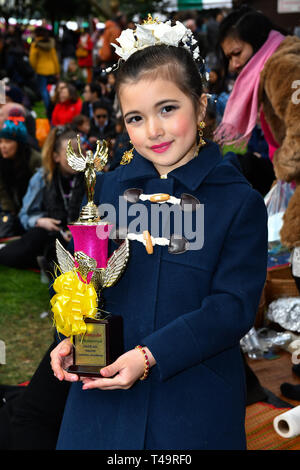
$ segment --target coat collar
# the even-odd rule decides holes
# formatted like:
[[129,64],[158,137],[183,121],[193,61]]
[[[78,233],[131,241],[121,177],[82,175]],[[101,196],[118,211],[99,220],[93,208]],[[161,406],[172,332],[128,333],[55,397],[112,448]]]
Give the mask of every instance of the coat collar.
[[[209,173],[221,162],[222,158],[218,145],[212,142],[208,141],[204,147],[200,150],[199,155],[184,165],[177,168],[169,173],[168,172],[168,177],[172,177],[191,190],[196,190]],[[153,164],[134,151],[134,157],[131,163],[123,167],[120,173],[119,179],[123,182],[138,179],[155,178],[159,178],[158,173]]]

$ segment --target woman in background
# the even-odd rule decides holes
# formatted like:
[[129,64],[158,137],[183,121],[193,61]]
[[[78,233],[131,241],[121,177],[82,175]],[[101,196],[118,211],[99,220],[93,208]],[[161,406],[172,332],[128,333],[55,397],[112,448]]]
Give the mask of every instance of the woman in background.
[[60,86],[58,93],[58,101],[55,105],[52,114],[51,120],[53,125],[56,126],[63,125],[71,123],[73,118],[81,112],[82,106],[82,102],[75,87],[73,85],[66,83],[65,86]]
[[0,209],[2,219],[0,237],[8,237],[21,234],[23,230],[19,223],[18,214],[22,205],[22,200],[26,192],[30,180],[35,170],[41,166],[41,157],[40,153],[29,145],[28,140],[28,133],[25,124],[25,119],[17,110],[14,116],[10,116],[4,121],[2,129],[0,131]]

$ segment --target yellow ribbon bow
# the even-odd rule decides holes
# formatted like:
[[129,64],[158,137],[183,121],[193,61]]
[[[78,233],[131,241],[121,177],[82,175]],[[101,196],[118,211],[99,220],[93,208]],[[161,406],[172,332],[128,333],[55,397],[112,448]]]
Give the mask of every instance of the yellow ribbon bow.
[[96,318],[97,306],[97,295],[94,286],[90,283],[88,284],[81,281],[78,277],[76,271],[69,271],[55,278],[53,286],[54,290],[58,293],[52,297],[51,302],[52,311],[54,314],[54,321],[57,331],[67,337],[80,334],[84,335],[87,328],[83,318]]

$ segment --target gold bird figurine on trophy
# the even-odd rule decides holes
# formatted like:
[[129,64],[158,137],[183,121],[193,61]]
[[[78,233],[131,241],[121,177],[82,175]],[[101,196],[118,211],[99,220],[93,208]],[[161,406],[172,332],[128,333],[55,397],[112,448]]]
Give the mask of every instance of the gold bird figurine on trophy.
[[80,136],[77,134],[78,155],[74,150],[71,143],[71,140],[68,141],[66,153],[68,163],[74,171],[84,172],[87,197],[88,203],[81,211],[78,222],[83,222],[87,221],[91,222],[95,222],[100,220],[97,208],[94,202],[94,193],[96,181],[96,176],[97,172],[103,171],[104,168],[108,160],[108,147],[107,143],[104,139],[101,145],[99,139],[96,144],[96,150],[94,154],[91,150],[87,150],[85,157],[81,151]]

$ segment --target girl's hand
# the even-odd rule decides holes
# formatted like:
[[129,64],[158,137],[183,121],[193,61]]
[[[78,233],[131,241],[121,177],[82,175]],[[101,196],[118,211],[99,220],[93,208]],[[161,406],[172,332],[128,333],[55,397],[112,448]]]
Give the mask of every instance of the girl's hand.
[[[143,375],[145,363],[143,355],[139,350],[133,349],[120,356],[115,362],[101,369],[101,374],[104,378],[82,378],[83,386],[83,390],[98,388],[104,390],[124,389],[124,390],[128,389]],[[148,348],[145,348],[148,354],[150,366],[153,366],[156,362]]]
[[49,231],[60,231],[60,228],[61,220],[59,220],[52,218],[44,217],[42,217],[38,219],[36,223],[36,226],[43,228]]
[[67,338],[60,342],[56,347],[50,354],[51,360],[51,366],[55,376],[60,381],[64,380],[72,382],[78,381],[79,377],[75,374],[71,374],[63,370],[73,364],[73,356],[72,351],[73,347],[71,341]]

